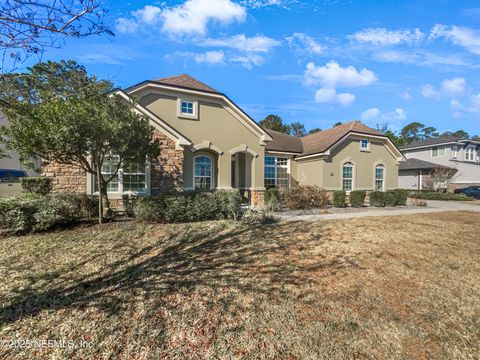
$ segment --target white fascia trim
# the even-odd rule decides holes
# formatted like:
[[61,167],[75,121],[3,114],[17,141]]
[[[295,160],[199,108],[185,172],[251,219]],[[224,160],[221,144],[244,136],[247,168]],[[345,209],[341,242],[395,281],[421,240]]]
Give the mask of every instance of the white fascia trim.
[[453,184],[471,184],[469,183],[476,184],[476,183],[480,184],[480,180],[473,180],[471,181],[452,181]]
[[[191,146],[191,141],[186,138],[160,118],[139,104],[135,103],[135,110],[136,112],[146,116],[154,123],[162,129],[166,135],[181,146]],[[120,90],[118,90],[113,94],[119,95],[126,100],[132,103],[133,101],[127,94]]]
[[258,135],[261,137],[262,141],[268,142],[273,140],[269,134],[267,133],[257,124],[240,108],[224,95],[223,94],[209,93],[187,89],[180,88],[173,86],[167,86],[149,82],[131,91],[133,92],[137,92],[147,87],[151,87],[176,91],[194,95],[212,97],[218,99],[224,100],[231,108],[236,110],[250,125],[256,129]]
[[277,151],[269,150],[265,150],[265,155],[272,154],[290,155],[293,156],[297,155],[300,153],[292,152]]
[[428,148],[436,147],[440,146],[449,145],[460,145],[463,143],[460,141],[456,142],[448,142],[430,145],[426,145],[414,147],[403,149],[399,150],[402,152],[407,152],[411,150],[421,149]]

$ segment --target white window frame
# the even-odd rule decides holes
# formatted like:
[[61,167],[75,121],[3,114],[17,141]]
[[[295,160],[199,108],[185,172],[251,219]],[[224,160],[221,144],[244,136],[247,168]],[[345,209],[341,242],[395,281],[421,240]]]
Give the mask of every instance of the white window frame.
[[[445,157],[446,151],[445,146],[433,146],[431,149],[431,157],[434,158],[441,157]],[[437,149],[437,155],[434,155],[434,149]],[[440,150],[443,150],[443,154],[440,153]]]
[[[194,99],[187,97],[177,98],[177,117],[181,118],[190,119],[198,119],[198,101]],[[193,113],[192,114],[188,113],[183,113],[182,110],[182,103],[184,102],[191,103],[192,105],[192,109]]]
[[[287,178],[286,179],[287,183],[286,188],[287,190],[290,186],[290,157],[271,155],[265,155],[264,166],[266,168],[274,168],[274,178],[264,178],[264,185],[266,188],[265,184],[265,180],[270,179],[270,180],[274,179],[274,187],[278,188],[278,168],[281,168],[286,169]],[[274,160],[274,164],[266,164],[266,159],[267,157],[275,159]],[[279,165],[278,163],[278,159],[286,159],[286,165]]]
[[[123,178],[125,173],[124,172],[123,165],[120,167],[117,173],[118,183],[118,189],[115,191],[107,191],[108,194],[121,195],[137,195],[141,196],[148,195],[150,190],[150,178],[149,166],[148,162],[145,166],[145,189],[142,191],[124,191],[124,183]],[[96,175],[92,175],[91,177],[92,185],[91,183],[92,194],[99,194],[99,190],[95,191],[96,187],[98,186],[96,178]],[[112,173],[110,173],[102,172],[102,175],[108,175]]]
[[468,161],[475,162],[476,160],[476,147],[472,145],[468,145],[465,149],[465,160]]
[[[374,191],[385,191],[385,179],[386,167],[382,164],[376,164],[374,170]],[[382,173],[382,177],[381,179],[377,178],[377,169],[380,168],[383,170]],[[382,181],[382,186],[380,190],[377,189],[377,181]]]
[[458,158],[458,147],[457,145],[453,145],[452,148],[452,158],[456,158],[454,159]]
[[[350,193],[350,192],[355,190],[355,184],[354,180],[355,174],[355,165],[354,163],[350,161],[347,161],[343,163],[341,169],[341,189],[345,191],[346,193]],[[351,172],[351,178],[345,178],[344,175],[344,168],[347,166],[351,167],[352,171]],[[346,180],[350,180],[351,182],[351,188],[350,190],[346,190],[344,186],[344,181]]]
[[[211,156],[208,154],[198,154],[193,157],[193,168],[192,175],[193,173],[192,186],[193,190],[198,191],[203,191],[214,190],[215,188],[215,159]],[[208,177],[206,176],[196,176],[195,171],[195,165],[196,159],[201,157],[205,157],[210,159],[211,166],[210,173],[210,189],[205,190],[203,189],[196,189],[196,184],[195,179],[198,177]]]
[[[370,149],[370,140],[365,138],[362,138],[360,141],[360,150],[363,151],[369,151]],[[363,142],[365,141],[367,142],[367,146],[365,147],[363,146]]]

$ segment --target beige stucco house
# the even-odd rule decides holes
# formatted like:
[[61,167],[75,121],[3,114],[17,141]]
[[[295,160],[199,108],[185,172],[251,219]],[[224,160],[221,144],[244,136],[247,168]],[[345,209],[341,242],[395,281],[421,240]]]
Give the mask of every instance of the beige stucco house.
[[[299,138],[262,128],[226,95],[185,74],[177,76],[143,82],[116,93],[128,100],[136,99],[136,111],[146,115],[156,129],[156,135],[161,143],[161,153],[158,159],[143,169],[133,166],[120,170],[118,177],[109,185],[110,197],[114,199],[131,192],[148,195],[170,190],[205,190],[238,188],[252,205],[262,204],[265,189],[272,186],[287,188],[296,185],[317,185],[328,190],[384,190],[396,188],[398,184],[398,163],[403,156],[387,137],[357,121],[350,122],[303,138]],[[52,164],[44,166],[44,175],[54,177],[54,191],[76,191],[95,193],[95,187],[91,177],[74,167]],[[102,171],[107,174],[110,168],[107,164]]]

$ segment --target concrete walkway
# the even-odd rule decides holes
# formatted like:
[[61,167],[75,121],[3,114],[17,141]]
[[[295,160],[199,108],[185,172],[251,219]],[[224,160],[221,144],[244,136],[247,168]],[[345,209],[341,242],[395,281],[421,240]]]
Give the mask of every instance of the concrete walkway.
[[449,211],[475,211],[480,212],[480,205],[467,202],[447,201],[435,201],[429,200],[426,207],[385,208],[368,208],[349,209],[349,212],[328,214],[319,214],[297,215],[289,213],[277,213],[276,215],[283,221],[315,221],[320,220],[343,219],[378,216],[390,216],[414,214],[442,212]]

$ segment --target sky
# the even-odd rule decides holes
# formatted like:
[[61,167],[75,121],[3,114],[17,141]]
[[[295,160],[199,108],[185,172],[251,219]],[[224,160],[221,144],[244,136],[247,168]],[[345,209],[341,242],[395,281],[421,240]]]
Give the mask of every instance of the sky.
[[66,40],[62,49],[48,49],[43,60],[75,59],[98,77],[111,80],[118,86],[124,88],[146,80],[186,73],[226,94],[258,122],[269,114],[278,114],[288,123],[297,121],[304,123],[307,129],[318,128],[325,129],[337,122],[360,120],[372,127],[386,123],[397,131],[410,122],[419,121],[442,132],[463,129],[472,135],[480,133],[480,1],[425,0],[421,1],[325,0],[312,1],[280,0],[249,0],[126,1],[103,0],[103,6],[109,10],[105,19],[116,35]]

